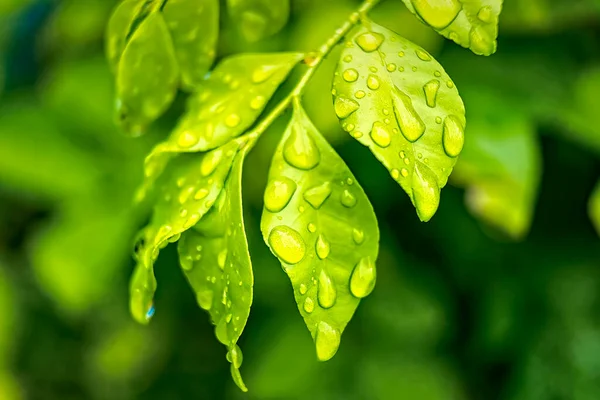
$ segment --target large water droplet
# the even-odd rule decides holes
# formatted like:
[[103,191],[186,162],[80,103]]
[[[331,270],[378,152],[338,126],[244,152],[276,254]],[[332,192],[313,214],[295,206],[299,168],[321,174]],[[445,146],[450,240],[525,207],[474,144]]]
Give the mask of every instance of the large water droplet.
[[300,292],[300,294],[304,295],[306,294],[308,289],[306,285],[304,284],[300,284],[299,290]]
[[288,264],[297,264],[304,258],[306,250],[305,242],[300,234],[293,229],[287,226],[280,225],[272,229],[269,236],[269,244],[276,256]]
[[185,130],[178,135],[177,142],[178,146],[185,149],[190,148],[197,144],[199,140],[199,138],[192,132]]
[[461,10],[462,7],[458,0],[438,0],[434,1],[428,0],[411,0],[417,13],[431,26],[439,30],[444,28],[451,24]]
[[423,88],[426,100],[427,105],[432,108],[436,106],[437,95],[440,85],[440,80],[434,79],[425,84]]
[[314,140],[302,126],[294,124],[291,129],[291,133],[284,144],[283,149],[283,154],[284,158],[290,165],[303,170],[309,170],[315,167],[320,162],[320,153]]
[[205,154],[201,162],[200,169],[200,173],[204,176],[210,175],[214,172],[222,158],[223,152],[220,148],[212,151]]
[[379,121],[374,122],[371,130],[370,135],[374,143],[383,148],[388,147],[391,142],[391,133],[388,127]]
[[425,222],[431,219],[439,207],[440,195],[440,190],[437,182],[437,178],[431,169],[425,165],[420,163],[415,163],[415,168],[412,177],[412,187],[413,201],[420,219]]
[[303,195],[304,199],[315,209],[319,209],[326,200],[331,194],[331,182],[326,182],[322,184],[311,188],[305,191]]
[[239,125],[239,124],[241,120],[239,115],[234,113],[229,115],[228,115],[225,120],[225,123],[227,127],[233,128]]
[[455,157],[459,155],[462,150],[464,143],[464,129],[460,121],[455,115],[450,115],[445,118],[443,128],[443,144],[444,150],[448,156]]
[[356,265],[352,273],[350,280],[350,290],[353,295],[358,298],[363,298],[369,295],[372,291],[375,285],[376,277],[376,272],[375,265],[371,257],[363,257]]
[[296,190],[297,186],[295,182],[286,177],[281,177],[278,179],[272,180],[267,186],[264,196],[264,205],[267,210],[274,213],[280,211],[286,207]]
[[475,25],[471,30],[469,34],[470,42],[470,47],[474,53],[482,55],[486,55],[494,53],[496,49],[496,43],[494,39],[488,30],[481,26]]
[[342,73],[342,75],[343,79],[348,82],[354,82],[358,79],[359,75],[355,68],[350,68],[346,70]]
[[315,248],[317,255],[320,259],[323,259],[327,258],[330,252],[330,245],[326,238],[325,238],[323,234],[320,234],[316,242]]
[[214,296],[214,292],[212,290],[208,289],[202,289],[197,292],[196,295],[197,302],[200,307],[205,310],[210,310],[212,306]]
[[382,34],[375,32],[367,32],[357,37],[355,41],[362,50],[366,52],[371,52],[376,51],[380,47],[384,40],[384,36]]
[[332,358],[336,353],[339,347],[341,339],[340,332],[324,321],[320,321],[317,326],[317,329],[315,337],[315,343],[317,356],[320,361],[326,361]]
[[231,363],[234,367],[239,369],[241,366],[243,362],[243,355],[241,350],[237,344],[234,344],[229,350],[226,356],[227,361]]
[[310,314],[311,313],[314,311],[315,306],[313,298],[307,297],[304,302],[303,304],[303,308],[305,312]]
[[323,308],[327,309],[332,307],[335,303],[337,298],[337,294],[335,286],[332,280],[328,274],[322,269],[318,280],[317,297],[319,305]]
[[380,82],[378,78],[374,75],[370,74],[367,79],[367,87],[372,90],[376,90],[379,89],[380,85]]
[[414,142],[420,138],[425,131],[425,125],[413,107],[410,97],[396,87],[392,92],[392,96],[395,114],[398,124],[403,135],[409,142]]
[[341,119],[346,118],[349,116],[359,108],[358,102],[349,98],[343,96],[339,96],[335,98],[334,105],[334,109],[337,116]]
[[251,109],[256,110],[261,109],[266,103],[266,98],[263,96],[259,95],[255,97],[250,101],[250,105]]
[[357,201],[356,197],[347,189],[345,189],[342,193],[341,197],[341,201],[342,205],[348,208],[352,208],[356,205]]

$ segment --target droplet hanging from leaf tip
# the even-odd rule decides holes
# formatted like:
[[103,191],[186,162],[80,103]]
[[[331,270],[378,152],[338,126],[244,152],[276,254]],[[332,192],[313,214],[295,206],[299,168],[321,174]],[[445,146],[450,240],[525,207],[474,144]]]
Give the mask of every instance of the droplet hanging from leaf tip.
[[336,353],[339,347],[341,338],[340,332],[324,321],[318,323],[315,336],[315,343],[317,356],[320,361],[326,361],[332,358]]

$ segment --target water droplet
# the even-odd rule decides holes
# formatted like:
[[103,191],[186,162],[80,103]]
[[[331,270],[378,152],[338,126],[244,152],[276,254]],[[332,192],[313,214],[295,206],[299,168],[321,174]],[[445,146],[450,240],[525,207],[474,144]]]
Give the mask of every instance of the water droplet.
[[229,335],[227,327],[227,322],[225,316],[223,316],[219,321],[215,329],[215,335],[220,342],[225,345],[229,345]]
[[353,295],[358,298],[363,298],[369,295],[372,291],[375,285],[376,277],[376,272],[375,265],[371,257],[363,257],[356,265],[351,275],[350,282],[350,290]]
[[375,73],[379,70],[374,66],[370,66],[372,67],[369,67],[369,70],[374,73]]
[[186,130],[179,134],[177,141],[178,146],[185,149],[190,148],[197,144],[199,140],[199,139],[196,135],[191,132]]
[[342,193],[341,197],[341,201],[342,205],[348,208],[352,208],[356,205],[357,201],[356,197],[347,189],[345,189]]
[[183,205],[185,203],[189,200],[189,198],[194,190],[194,189],[193,185],[182,190],[181,191],[179,194],[178,199],[179,203]]
[[197,292],[196,295],[197,302],[200,307],[205,310],[210,310],[212,306],[214,296],[214,292],[212,290],[208,289],[204,289]]
[[388,64],[387,64],[386,68],[388,72],[394,72],[397,68],[396,64],[392,63]]
[[446,85],[448,88],[452,88],[454,87],[454,83],[450,80],[449,79],[446,83]]
[[368,32],[361,35],[355,40],[358,45],[363,51],[367,52],[371,52],[375,51],[380,47],[384,40],[384,36],[382,34],[375,32]]
[[417,49],[415,52],[418,58],[423,61],[431,61],[432,59],[432,57],[425,51],[421,49]]
[[200,169],[200,173],[204,176],[209,176],[214,172],[218,165],[221,160],[223,153],[223,151],[219,149],[211,151],[205,154],[201,162]]
[[441,75],[440,71],[437,70],[434,72],[434,76],[437,77],[441,77]]
[[406,168],[402,168],[400,172],[402,173],[400,174],[404,177],[407,177],[408,175],[409,174],[407,169]]
[[400,51],[398,54],[399,57],[404,57],[405,55],[404,51]]
[[308,231],[312,233],[316,232],[316,228],[317,229],[315,224],[311,222],[307,226]]
[[206,198],[209,193],[209,191],[205,188],[201,188],[195,193],[194,198],[196,200],[201,200],[205,198]]
[[440,85],[440,80],[434,79],[424,84],[423,89],[425,96],[427,105],[432,108],[436,106],[437,95]]
[[399,154],[400,158],[403,159],[407,156],[406,155],[404,151],[400,151]]
[[379,80],[376,76],[371,74],[371,75],[368,76],[367,81],[367,87],[372,90],[375,90],[379,89],[380,85],[380,81]]
[[304,295],[307,293],[307,289],[308,290],[306,285],[301,283],[299,288],[300,294]]
[[303,195],[304,199],[315,209],[319,209],[326,200],[331,194],[331,182],[326,182],[322,184],[311,188],[305,191]]
[[460,121],[455,115],[450,115],[445,118],[444,123],[443,132],[443,136],[442,140],[444,149],[447,155],[451,157],[455,157],[459,155],[462,150],[464,143],[464,129]]
[[256,110],[258,110],[265,106],[266,100],[267,99],[263,96],[259,95],[255,97],[250,101],[250,105],[251,109]]
[[306,313],[312,313],[314,310],[315,305],[313,299],[309,297],[307,297],[304,302],[303,307]]
[[330,245],[328,241],[326,239],[323,234],[320,234],[316,242],[315,248],[317,255],[320,259],[323,259],[327,258],[330,252]]
[[354,131],[352,134],[353,137],[357,139],[361,138],[363,135],[363,133],[359,131]]
[[412,177],[412,195],[413,201],[420,219],[425,222],[431,219],[439,207],[440,195],[440,190],[437,182],[437,178],[431,169],[425,165],[417,162]]
[[155,314],[155,308],[153,303],[151,303],[145,315],[146,320],[149,321]]
[[217,257],[217,263],[220,269],[223,270],[224,270],[227,258],[228,252],[226,248],[219,252],[219,253]]
[[200,218],[200,215],[196,213],[194,213],[190,215],[190,216],[186,221],[183,226],[186,229],[190,228],[198,222]]
[[264,205],[267,210],[274,213],[282,210],[287,206],[296,190],[297,186],[295,182],[286,177],[281,177],[278,179],[272,180],[267,186],[264,195]]
[[478,19],[485,23],[490,23],[494,22],[494,16],[492,12],[492,7],[490,6],[483,6],[479,11],[477,15]]
[[259,67],[253,71],[252,76],[252,82],[256,84],[265,82],[265,81],[271,77],[277,68],[276,66],[272,65],[264,65],[260,67]]
[[346,55],[343,59],[343,61],[347,63],[352,61],[353,58],[352,55]]
[[451,24],[461,10],[462,7],[458,0],[440,0],[433,2],[429,0],[411,0],[418,15],[430,25],[434,28],[438,30],[445,28]]
[[281,225],[272,229],[269,236],[269,244],[276,256],[277,256],[286,263],[291,264],[297,264],[304,258],[306,250],[305,247],[305,243],[302,237],[298,232],[291,228],[286,226]]
[[239,369],[241,366],[243,362],[243,355],[241,350],[237,344],[234,345],[234,346],[230,348],[226,356],[227,361],[231,363],[235,368]]
[[365,97],[366,93],[364,91],[360,90],[359,90],[355,93],[355,97],[358,99],[361,99]]
[[442,118],[439,116],[438,115],[435,119],[435,121],[437,124],[441,124],[442,122]]
[[283,154],[284,158],[290,165],[303,170],[309,170],[315,167],[320,161],[320,153],[314,140],[305,129],[304,127],[294,123],[291,127],[291,133],[283,145]]
[[348,132],[350,132],[354,130],[355,129],[355,125],[353,124],[344,124],[343,127],[344,130]]
[[358,245],[362,244],[364,241],[364,233],[362,230],[355,228],[354,228],[352,232],[352,237],[354,242]]
[[235,114],[231,114],[226,117],[225,122],[226,126],[233,128],[239,125],[240,121],[240,117],[239,115],[234,113]]
[[348,82],[354,82],[358,79],[359,75],[356,69],[350,68],[346,70],[345,70],[342,75],[343,79]]
[[327,309],[332,307],[335,303],[337,298],[337,294],[335,286],[332,280],[326,272],[322,269],[320,273],[318,281],[317,296],[318,302],[321,307]]
[[315,336],[315,343],[317,356],[320,361],[326,361],[332,358],[336,353],[339,347],[341,339],[340,332],[324,321],[320,321],[317,326],[317,330]]
[[473,52],[477,54],[492,54],[496,49],[496,43],[494,39],[490,34],[488,30],[483,26],[475,25],[471,30],[469,34],[470,42],[470,47]]
[[230,313],[226,315],[226,323],[230,324],[229,323],[231,322],[232,318],[232,314]]
[[390,175],[391,175],[393,179],[397,181],[400,177],[400,171],[398,169],[394,168],[390,171]]
[[335,100],[334,105],[334,109],[337,116],[341,119],[346,118],[356,111],[359,107],[359,104],[355,100],[342,96],[338,96]]
[[391,142],[391,134],[388,127],[377,120],[373,125],[370,135],[374,143],[383,148],[388,147]]
[[394,110],[397,121],[403,135],[409,142],[414,142],[420,138],[425,131],[425,125],[413,107],[410,97],[396,87],[395,90],[392,91]]

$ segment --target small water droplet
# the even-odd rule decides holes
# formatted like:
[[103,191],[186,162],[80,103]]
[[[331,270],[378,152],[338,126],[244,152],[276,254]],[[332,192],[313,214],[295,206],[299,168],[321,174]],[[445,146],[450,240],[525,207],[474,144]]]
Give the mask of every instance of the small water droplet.
[[434,79],[424,84],[423,89],[425,96],[427,105],[432,108],[436,106],[437,95],[440,85],[440,80]]
[[177,141],[178,146],[182,148],[187,149],[192,147],[198,143],[199,139],[195,134],[191,132],[186,130],[179,134]]
[[444,149],[447,155],[451,157],[457,157],[462,150],[464,143],[464,129],[460,121],[457,117],[453,115],[449,115],[444,119],[443,135],[442,140]]
[[250,101],[250,105],[251,109],[256,110],[258,110],[265,106],[266,100],[267,99],[263,96],[259,95],[255,97]]
[[398,124],[403,135],[409,142],[414,142],[420,138],[425,131],[425,125],[413,107],[410,97],[396,87],[392,92],[392,96],[395,114]]
[[297,264],[304,258],[306,250],[305,242],[300,234],[293,229],[287,226],[280,225],[272,229],[269,235],[269,244],[275,255],[288,264]]
[[233,128],[239,125],[240,121],[240,117],[239,115],[234,113],[235,114],[231,114],[226,117],[225,122],[226,126]]
[[284,159],[292,166],[304,170],[309,170],[317,166],[320,161],[320,153],[314,140],[304,128],[294,123],[291,127],[291,133],[283,145],[283,153]]
[[363,298],[369,295],[372,291],[375,285],[376,277],[376,272],[375,265],[371,257],[363,257],[356,265],[351,275],[350,282],[350,290],[353,295],[358,298]]
[[397,68],[396,64],[392,63],[388,64],[387,64],[386,68],[388,72],[394,72]]
[[352,55],[346,55],[343,59],[343,61],[347,63],[351,62],[353,58]]
[[367,87],[372,90],[375,90],[379,89],[380,85],[380,81],[379,80],[376,76],[371,74],[371,75],[368,76],[367,81]]
[[286,177],[281,177],[271,181],[268,184],[264,194],[264,205],[267,210],[274,213],[282,210],[287,206],[296,190],[297,186],[295,182]]
[[434,72],[434,76],[437,77],[441,77],[441,75],[440,71],[437,70]]
[[311,222],[307,226],[307,230],[312,233],[315,233],[317,228],[315,224]]
[[357,201],[356,197],[347,189],[345,189],[342,193],[341,197],[341,201],[342,205],[348,208],[352,208],[356,205]]
[[334,284],[332,280],[326,272],[322,269],[320,273],[318,281],[317,296],[318,302],[321,307],[327,309],[333,307],[337,299],[337,292]]
[[307,293],[307,289],[308,290],[306,285],[301,283],[299,288],[300,294],[304,295]]
[[423,61],[431,61],[432,58],[431,57],[428,53],[421,49],[417,49],[415,52],[418,58]]
[[355,93],[355,97],[358,99],[361,99],[365,97],[366,93],[364,91],[360,90],[359,90]]
[[219,253],[217,257],[217,263],[220,269],[223,270],[224,270],[227,258],[228,252],[226,248],[219,252]]
[[377,120],[375,123],[374,121],[370,135],[374,143],[380,147],[384,148],[389,146],[391,142],[391,133],[388,127]]
[[446,85],[448,88],[452,88],[454,87],[454,83],[450,80],[449,79],[446,83]]
[[373,66],[370,66],[369,69],[371,72],[376,73],[378,71],[377,67]]
[[354,82],[358,79],[359,75],[355,68],[349,68],[344,71],[342,75],[343,79],[348,82]]
[[194,198],[196,200],[201,200],[205,198],[206,198],[209,193],[209,191],[205,188],[201,188],[195,193]]
[[442,122],[442,118],[439,116],[438,115],[435,119],[435,121],[437,124],[441,124]]
[[314,311],[315,306],[313,298],[307,297],[304,302],[303,307],[305,312],[310,314],[311,313]]
[[185,188],[184,189],[180,191],[178,198],[179,203],[182,205],[186,203],[189,199],[194,190],[194,187],[192,186]]
[[445,28],[453,22],[462,8],[462,6],[458,0],[445,0],[433,2],[429,0],[411,0],[416,11],[420,17],[432,27],[438,30]]
[[440,190],[437,182],[437,178],[431,169],[425,165],[420,163],[416,163],[412,177],[412,196],[413,202],[417,210],[417,213],[420,219],[425,222],[431,219],[439,207],[440,195]]
[[336,353],[339,347],[341,339],[340,332],[324,321],[320,321],[317,326],[317,330],[315,336],[315,343],[317,356],[320,361],[326,361],[332,358]]
[[406,168],[402,168],[401,170],[401,174],[403,177],[407,177],[409,173],[407,169]]
[[393,179],[397,181],[400,177],[400,171],[398,169],[394,168],[390,171],[390,175],[391,175]]
[[309,189],[304,192],[303,197],[314,209],[319,209],[331,194],[331,182],[327,182],[316,186]]
[[354,242],[358,245],[362,244],[364,241],[364,233],[362,230],[355,228],[354,228],[352,232],[352,237]]
[[317,255],[320,259],[324,259],[327,258],[331,250],[329,242],[326,239],[323,234],[320,234],[316,242],[315,248]]
[[343,96],[339,96],[335,98],[334,105],[334,109],[337,116],[341,119],[346,118],[356,111],[359,108],[359,104],[354,100]]
[[400,51],[398,54],[399,57],[404,57],[405,55],[404,51]]
[[265,82],[267,80],[271,77],[277,68],[276,66],[272,65],[264,65],[260,67],[259,67],[253,71],[252,76],[252,82],[256,84]]
[[200,172],[204,177],[211,175],[216,169],[221,160],[223,153],[223,151],[219,149],[208,152],[205,154],[201,162],[200,168]]
[[232,314],[230,313],[226,315],[226,323],[229,323],[227,324],[231,323],[232,319]]
[[382,34],[375,32],[368,32],[361,35],[355,40],[357,44],[363,51],[367,52],[371,52],[375,51],[380,47],[384,40],[384,36]]

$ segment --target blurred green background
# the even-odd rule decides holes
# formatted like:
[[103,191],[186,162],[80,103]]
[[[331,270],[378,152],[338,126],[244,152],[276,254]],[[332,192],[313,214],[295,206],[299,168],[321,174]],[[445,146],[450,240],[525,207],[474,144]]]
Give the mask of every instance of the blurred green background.
[[[466,148],[443,195],[439,211],[429,224],[420,223],[407,196],[369,152],[339,129],[328,90],[338,53],[334,52],[318,71],[304,101],[309,115],[345,158],[373,202],[382,232],[378,287],[361,305],[345,332],[338,355],[326,364],[317,362],[310,335],[296,309],[290,283],[261,240],[259,222],[270,157],[285,120],[277,122],[248,159],[244,182],[246,223],[255,273],[255,303],[241,343],[246,358],[241,371],[251,392],[243,394],[232,384],[224,349],[214,337],[208,315],[199,308],[180,271],[173,246],[162,252],[157,264],[157,313],[149,327],[136,326],[128,314],[127,300],[133,237],[148,215],[146,210],[132,207],[132,197],[141,180],[143,158],[152,145],[166,136],[184,107],[185,94],[143,139],[126,139],[113,122],[113,82],[103,52],[104,28],[116,0],[0,0],[0,399],[249,399],[598,400],[600,391],[600,185],[593,196],[600,174],[600,0],[507,0],[502,14],[498,52],[492,57],[479,57],[444,39],[415,19],[398,0],[386,0],[371,14],[374,20],[409,38],[436,56],[456,83],[467,107]],[[359,3],[353,0],[293,0],[290,22],[280,34],[252,45],[242,40],[223,11],[219,57],[242,51],[312,50],[322,43]]]

